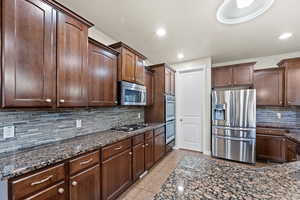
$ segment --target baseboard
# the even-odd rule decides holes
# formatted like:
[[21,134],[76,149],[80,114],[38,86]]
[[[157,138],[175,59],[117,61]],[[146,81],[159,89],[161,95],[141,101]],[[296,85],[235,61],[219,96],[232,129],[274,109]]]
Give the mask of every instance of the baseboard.
[[204,151],[203,154],[206,155],[211,156],[211,151]]

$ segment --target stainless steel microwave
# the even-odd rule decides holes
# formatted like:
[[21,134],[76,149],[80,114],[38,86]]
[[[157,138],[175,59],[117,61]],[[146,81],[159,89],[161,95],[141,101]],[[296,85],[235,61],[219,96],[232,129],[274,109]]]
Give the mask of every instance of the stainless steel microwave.
[[120,104],[123,105],[130,106],[128,105],[138,106],[142,106],[146,105],[146,100],[147,94],[146,87],[141,85],[136,84],[123,81],[122,80],[119,84],[120,93],[119,98],[120,96]]

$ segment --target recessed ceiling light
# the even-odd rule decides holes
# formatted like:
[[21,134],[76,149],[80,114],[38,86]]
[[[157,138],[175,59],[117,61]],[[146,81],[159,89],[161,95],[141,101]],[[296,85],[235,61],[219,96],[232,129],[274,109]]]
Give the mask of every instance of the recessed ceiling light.
[[236,0],[237,3],[237,7],[241,9],[244,8],[248,7],[256,0]]
[[291,37],[292,37],[293,34],[291,33],[286,32],[288,33],[284,33],[279,36],[280,41],[281,40],[285,40]]
[[156,33],[158,37],[164,37],[166,34],[166,30],[164,28],[161,28],[157,29]]
[[183,59],[184,58],[184,54],[182,53],[178,53],[177,58],[179,59]]

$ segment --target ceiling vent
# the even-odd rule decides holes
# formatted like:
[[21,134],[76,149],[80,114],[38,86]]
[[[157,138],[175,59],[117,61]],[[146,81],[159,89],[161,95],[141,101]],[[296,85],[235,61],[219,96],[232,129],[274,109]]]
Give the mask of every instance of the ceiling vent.
[[223,4],[220,6],[217,12],[217,18],[221,23],[228,24],[236,24],[246,22],[251,20],[257,17],[265,12],[271,7],[274,2],[274,0],[224,0]]

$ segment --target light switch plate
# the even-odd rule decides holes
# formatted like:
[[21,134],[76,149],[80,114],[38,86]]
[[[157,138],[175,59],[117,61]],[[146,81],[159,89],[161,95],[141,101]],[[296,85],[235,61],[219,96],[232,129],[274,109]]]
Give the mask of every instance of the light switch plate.
[[282,117],[281,113],[277,113],[277,118],[279,119],[283,118]]
[[3,130],[3,138],[6,139],[15,137],[15,127],[13,126],[5,126]]
[[76,128],[81,128],[82,126],[82,120],[76,120]]

